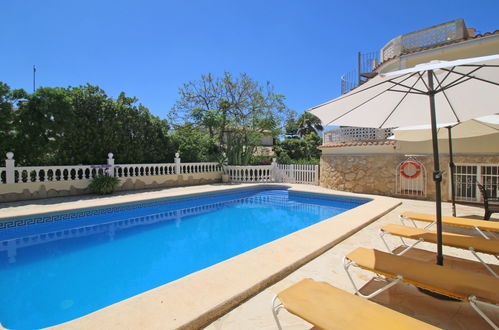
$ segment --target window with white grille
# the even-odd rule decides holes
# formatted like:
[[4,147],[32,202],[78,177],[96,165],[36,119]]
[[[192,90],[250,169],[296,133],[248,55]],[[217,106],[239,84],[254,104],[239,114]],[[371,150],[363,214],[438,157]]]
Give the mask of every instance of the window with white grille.
[[495,198],[499,197],[499,164],[456,164],[454,176],[456,191],[456,201],[465,201],[478,202],[482,201],[482,197],[477,187],[476,182],[479,182],[484,185],[488,192],[490,197]]

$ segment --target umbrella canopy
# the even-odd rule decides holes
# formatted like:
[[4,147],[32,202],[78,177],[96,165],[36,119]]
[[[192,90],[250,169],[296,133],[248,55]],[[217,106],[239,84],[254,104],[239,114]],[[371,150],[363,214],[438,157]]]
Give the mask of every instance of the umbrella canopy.
[[437,230],[437,264],[443,265],[441,210],[441,185],[442,176],[439,163],[437,128],[437,123],[458,123],[481,116],[493,114],[498,111],[499,97],[499,54],[488,56],[450,61],[434,61],[408,69],[378,75],[357,88],[340,97],[308,110],[323,121],[324,126],[337,125],[384,128],[431,124],[434,165],[433,179],[435,183]]
[[[447,127],[452,127],[452,137],[455,139],[464,138],[468,138],[492,134],[499,133],[499,115],[493,115],[489,116],[485,116],[459,123],[438,124],[438,139],[448,139],[448,134]],[[413,142],[431,140],[431,125],[420,125],[418,126],[411,126],[398,128],[393,130],[394,135],[394,139],[402,141],[409,141]]]
[[[386,128],[430,124],[430,115],[428,99],[430,89],[433,90],[437,123],[456,123],[498,112],[499,96],[499,54],[490,56],[451,61],[436,61],[419,65],[413,68],[379,75],[346,94],[309,110],[323,121],[324,126],[337,125]],[[433,86],[430,88],[428,72],[432,72]]]

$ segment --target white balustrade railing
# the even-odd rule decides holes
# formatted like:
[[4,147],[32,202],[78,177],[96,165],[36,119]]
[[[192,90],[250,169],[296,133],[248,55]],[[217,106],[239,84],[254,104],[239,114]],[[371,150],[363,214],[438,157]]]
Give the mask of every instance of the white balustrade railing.
[[80,165],[58,166],[15,166],[15,162],[13,153],[9,152],[5,161],[5,167],[0,167],[0,184],[9,184],[39,182],[62,181],[90,180],[100,174],[106,173],[109,175],[122,178],[133,177],[181,174],[210,173],[223,171],[218,163],[212,162],[186,163],[182,163],[178,154],[175,155],[174,163],[154,164],[115,164],[112,152],[108,154],[107,164],[99,165]]
[[274,182],[274,171],[275,167],[272,165],[261,165],[259,166],[225,166],[225,173],[229,175],[232,182],[240,183],[259,182]]
[[219,164],[215,162],[206,162],[202,163],[184,163],[180,164],[180,174],[198,173],[217,172],[221,171],[221,168]]
[[17,183],[41,182],[54,181],[69,181],[91,179],[100,173],[103,173],[104,169],[93,167],[90,165],[77,165],[75,166],[37,166],[15,167],[14,172],[14,182]]
[[[41,182],[52,182],[86,180],[90,180],[100,174],[105,174],[121,178],[189,174],[222,172],[222,168],[217,162],[181,163],[177,153],[174,163],[152,164],[114,164],[113,153],[108,154],[107,164],[99,165],[40,166],[26,166],[16,167],[12,153],[7,153],[6,167],[0,167],[0,184],[11,184]],[[231,181],[236,183],[251,182],[280,182],[314,184],[318,184],[318,165],[278,165],[274,159],[271,165],[251,166],[224,166],[225,173],[229,175]]]
[[168,175],[175,174],[175,163],[166,163],[164,164],[118,164],[113,166],[114,176],[119,177],[134,177],[143,176],[164,175]]

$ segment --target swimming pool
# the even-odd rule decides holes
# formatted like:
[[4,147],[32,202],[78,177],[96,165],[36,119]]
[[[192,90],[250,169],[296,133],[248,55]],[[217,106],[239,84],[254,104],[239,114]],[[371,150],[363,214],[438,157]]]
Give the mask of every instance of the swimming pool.
[[75,215],[54,215],[57,219],[66,218],[70,219],[50,223],[51,217],[39,217],[50,222],[33,225],[2,229],[0,233],[0,291],[0,322],[7,328],[21,329],[45,327],[67,321],[164,284],[249,250],[357,206],[367,201],[350,198],[333,198],[296,194],[291,194],[286,190],[252,190],[189,200],[169,200],[119,206],[107,209],[89,210],[78,213],[89,215],[71,218]]

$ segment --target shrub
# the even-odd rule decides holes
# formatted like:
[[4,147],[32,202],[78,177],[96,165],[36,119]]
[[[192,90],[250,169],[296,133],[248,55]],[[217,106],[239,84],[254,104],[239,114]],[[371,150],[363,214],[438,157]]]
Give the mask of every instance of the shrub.
[[251,161],[251,165],[270,165],[272,162],[272,157],[268,156],[253,156]]
[[319,165],[320,163],[320,159],[316,158],[313,158],[309,159],[303,159],[293,160],[289,163],[291,164],[306,165]]
[[89,186],[90,190],[94,193],[96,193],[102,195],[106,194],[110,194],[117,188],[119,184],[119,180],[117,177],[113,177],[106,174],[99,174],[98,176],[94,177]]

